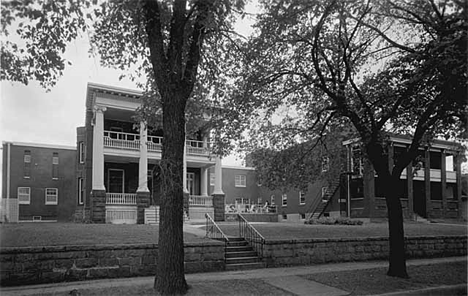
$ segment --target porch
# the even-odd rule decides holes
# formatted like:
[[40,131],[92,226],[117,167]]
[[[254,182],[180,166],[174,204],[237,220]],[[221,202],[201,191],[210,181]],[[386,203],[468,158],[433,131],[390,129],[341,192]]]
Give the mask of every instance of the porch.
[[[105,207],[106,215],[106,223],[115,224],[137,224],[137,217],[138,213],[137,198],[138,198],[136,193],[106,193],[106,203]],[[203,220],[205,213],[213,215],[214,213],[213,200],[213,196],[189,195],[189,212],[186,219],[191,221],[196,220]],[[145,208],[144,212],[145,218],[145,224],[155,224],[159,223],[159,205],[152,205],[149,207]]]

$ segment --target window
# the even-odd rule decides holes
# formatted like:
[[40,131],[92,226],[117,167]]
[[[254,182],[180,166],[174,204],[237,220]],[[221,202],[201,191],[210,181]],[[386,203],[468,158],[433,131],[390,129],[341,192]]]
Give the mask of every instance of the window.
[[84,182],[83,178],[78,178],[78,204],[82,205],[83,203],[84,205]]
[[246,187],[246,175],[235,175],[235,187]]
[[84,163],[85,161],[85,149],[84,142],[79,142],[79,163]]
[[363,175],[362,156],[360,147],[352,147],[352,151],[351,164],[352,172],[357,174],[359,175]]
[[31,151],[29,150],[25,150],[24,153],[24,178],[30,178],[31,168]]
[[321,192],[322,190],[322,200],[326,201],[327,199],[328,201],[328,196],[327,191],[328,193],[328,187],[322,187]]
[[287,206],[287,194],[282,194],[282,206]]
[[300,213],[299,216],[300,214],[300,219],[306,219],[306,217],[305,213]]
[[58,178],[58,172],[59,158],[58,153],[53,153],[52,162],[52,179],[57,180]]
[[214,173],[210,173],[210,186],[215,186],[215,175]]
[[18,194],[17,199],[18,197],[18,203],[21,204],[30,204],[30,187],[18,187]]
[[48,205],[57,205],[58,203],[58,189],[56,188],[46,188],[45,193],[45,204]]
[[322,172],[327,172],[329,169],[329,158],[328,156],[324,156],[323,158],[322,156]]
[[271,202],[271,205],[275,205],[275,196],[273,195],[272,194],[270,198]]
[[301,191],[299,191],[299,203],[300,205],[304,205],[305,203],[305,192]]

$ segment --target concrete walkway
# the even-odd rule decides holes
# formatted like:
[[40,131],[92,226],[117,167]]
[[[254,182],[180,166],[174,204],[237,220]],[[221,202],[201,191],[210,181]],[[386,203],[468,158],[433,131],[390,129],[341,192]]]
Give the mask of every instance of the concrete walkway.
[[[189,284],[203,281],[242,280],[261,279],[268,284],[284,290],[296,295],[340,296],[350,294],[348,292],[312,281],[301,278],[300,275],[306,275],[334,271],[343,271],[367,269],[379,267],[387,267],[388,261],[373,261],[371,262],[354,262],[280,268],[273,268],[237,271],[205,273],[187,274],[186,279]],[[154,277],[139,277],[137,278],[124,278],[50,284],[27,286],[0,288],[0,294],[3,296],[39,295],[44,294],[66,294],[75,289],[79,291],[83,290],[104,289],[113,287],[146,286],[152,287],[154,279]],[[466,261],[468,257],[449,257],[445,258],[408,260],[406,265],[421,265],[451,262]],[[239,291],[239,295],[242,295],[242,291]]]

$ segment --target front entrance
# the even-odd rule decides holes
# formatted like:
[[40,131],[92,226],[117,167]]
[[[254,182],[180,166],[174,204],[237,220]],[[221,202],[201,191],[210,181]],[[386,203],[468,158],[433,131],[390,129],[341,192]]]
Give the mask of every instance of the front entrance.
[[124,189],[124,185],[125,175],[124,170],[120,169],[109,169],[108,172],[108,188],[107,192],[112,193],[125,193]]
[[188,173],[187,174],[187,185],[186,183],[187,189],[190,195],[195,195],[195,173],[190,172]]

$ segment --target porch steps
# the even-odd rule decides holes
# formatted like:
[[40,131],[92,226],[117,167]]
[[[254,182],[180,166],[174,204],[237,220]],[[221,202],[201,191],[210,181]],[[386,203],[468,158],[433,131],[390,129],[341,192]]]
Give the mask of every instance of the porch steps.
[[159,207],[157,206],[150,206],[149,208],[145,208],[144,212],[144,216],[145,224],[159,224]]
[[227,245],[225,251],[226,271],[240,270],[255,269],[260,268],[264,268],[264,265],[259,258],[257,254],[249,244],[243,238],[239,237],[230,237]]

